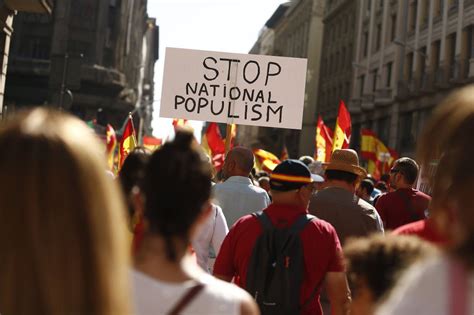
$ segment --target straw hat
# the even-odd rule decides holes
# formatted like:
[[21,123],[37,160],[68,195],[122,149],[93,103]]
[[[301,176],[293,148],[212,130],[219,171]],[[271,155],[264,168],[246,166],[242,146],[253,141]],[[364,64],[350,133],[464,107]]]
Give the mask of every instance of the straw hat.
[[340,149],[334,151],[331,156],[331,159],[329,163],[323,163],[323,167],[327,170],[335,170],[348,172],[357,175],[361,177],[366,177],[367,173],[365,169],[359,166],[359,159],[357,154],[355,150],[349,149]]

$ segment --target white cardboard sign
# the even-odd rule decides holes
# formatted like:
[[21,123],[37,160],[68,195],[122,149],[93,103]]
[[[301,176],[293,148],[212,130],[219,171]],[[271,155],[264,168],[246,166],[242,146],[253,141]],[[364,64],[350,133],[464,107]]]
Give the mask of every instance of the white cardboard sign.
[[302,128],[307,63],[307,59],[216,52],[171,48],[167,48],[166,51],[160,113],[160,117],[185,119],[224,123],[296,129]]

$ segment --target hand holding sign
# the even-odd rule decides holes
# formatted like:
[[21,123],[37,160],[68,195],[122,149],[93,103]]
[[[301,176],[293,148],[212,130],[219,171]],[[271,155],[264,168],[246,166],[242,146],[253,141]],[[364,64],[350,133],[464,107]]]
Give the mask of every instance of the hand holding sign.
[[304,92],[306,69],[306,59],[301,59],[250,55],[245,55],[167,48],[166,56],[160,117],[183,118],[216,122],[301,129],[304,101]]

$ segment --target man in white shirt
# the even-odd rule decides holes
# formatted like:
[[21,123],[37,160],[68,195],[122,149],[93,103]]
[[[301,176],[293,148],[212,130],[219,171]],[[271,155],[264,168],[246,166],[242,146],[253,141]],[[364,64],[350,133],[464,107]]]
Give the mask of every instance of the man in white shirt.
[[259,187],[253,185],[249,177],[251,171],[254,165],[254,156],[251,150],[243,147],[237,147],[230,150],[226,157],[223,168],[223,177],[225,181],[214,186],[214,196],[216,204],[221,206],[227,220],[229,228],[241,217],[251,213],[260,211],[264,209],[270,204],[270,200],[266,191]]

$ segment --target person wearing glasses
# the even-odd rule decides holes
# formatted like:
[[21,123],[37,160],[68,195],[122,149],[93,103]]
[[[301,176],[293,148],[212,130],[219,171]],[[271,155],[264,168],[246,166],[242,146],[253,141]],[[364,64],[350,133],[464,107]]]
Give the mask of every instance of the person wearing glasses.
[[431,197],[420,191],[414,188],[419,172],[419,167],[416,161],[407,157],[402,157],[395,162],[390,172],[390,185],[395,190],[382,196],[377,200],[376,207],[384,223],[385,229],[389,230],[393,230],[403,225],[413,222],[421,220],[425,218],[425,214],[431,200]]

